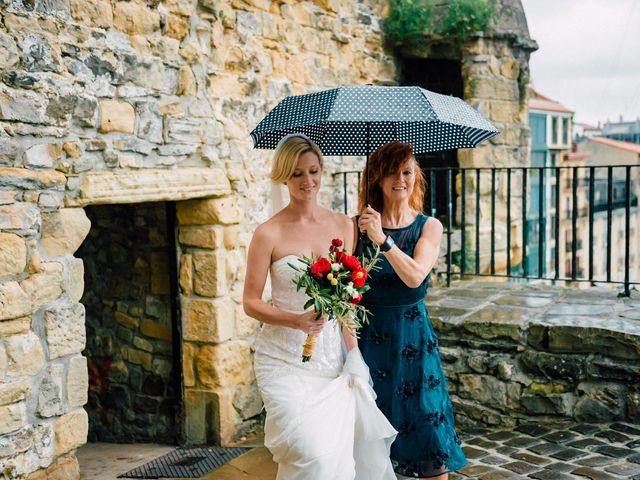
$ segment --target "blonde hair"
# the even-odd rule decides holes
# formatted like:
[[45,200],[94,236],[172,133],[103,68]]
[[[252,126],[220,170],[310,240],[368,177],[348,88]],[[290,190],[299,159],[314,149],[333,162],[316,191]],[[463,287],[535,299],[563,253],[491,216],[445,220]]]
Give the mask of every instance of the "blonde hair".
[[318,157],[320,167],[323,168],[324,161],[323,156],[318,146],[309,138],[303,134],[295,133],[283,137],[278,144],[274,154],[272,168],[270,175],[271,181],[275,183],[282,183],[287,181],[293,176],[299,157],[305,153],[312,152]]

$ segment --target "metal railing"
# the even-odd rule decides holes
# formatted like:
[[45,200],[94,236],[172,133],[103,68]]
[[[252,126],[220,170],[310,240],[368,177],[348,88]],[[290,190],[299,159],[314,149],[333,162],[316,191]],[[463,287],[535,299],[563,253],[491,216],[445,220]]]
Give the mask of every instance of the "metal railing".
[[[637,203],[640,190],[640,164],[633,165],[571,166],[496,168],[466,168],[440,167],[423,169],[428,185],[423,212],[440,219],[445,229],[446,255],[446,281],[449,286],[453,277],[486,276],[526,280],[535,279],[556,282],[581,282],[619,284],[624,288],[620,295],[629,295],[631,285],[640,285],[640,210]],[[357,208],[357,186],[360,181],[360,171],[347,171],[334,174],[334,179],[342,189],[343,208],[346,213]],[[453,238],[459,238],[459,248],[453,251]],[[497,262],[497,254],[504,260]],[[512,254],[519,251],[518,259]],[[505,238],[498,237],[498,230]],[[614,254],[618,260],[614,266]]]

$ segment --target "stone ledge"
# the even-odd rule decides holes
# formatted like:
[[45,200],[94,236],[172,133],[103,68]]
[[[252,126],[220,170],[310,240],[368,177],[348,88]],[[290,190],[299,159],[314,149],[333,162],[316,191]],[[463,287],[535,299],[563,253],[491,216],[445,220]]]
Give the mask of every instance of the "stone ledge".
[[135,171],[111,172],[89,172],[82,177],[80,197],[66,200],[67,206],[80,206],[100,204],[141,203],[146,202],[169,201],[177,201],[190,199],[225,195],[231,193],[230,184],[224,172],[220,169],[192,168],[181,168],[174,170],[147,169]]

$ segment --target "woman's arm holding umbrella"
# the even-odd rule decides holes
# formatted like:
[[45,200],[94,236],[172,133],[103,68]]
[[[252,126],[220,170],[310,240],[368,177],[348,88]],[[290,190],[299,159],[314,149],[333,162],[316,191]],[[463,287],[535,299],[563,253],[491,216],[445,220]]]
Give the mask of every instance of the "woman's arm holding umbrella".
[[[442,223],[432,216],[426,223],[422,231],[421,236],[415,247],[413,257],[404,253],[399,247],[394,245],[390,250],[384,253],[385,256],[402,281],[410,288],[416,288],[421,284],[432,269],[438,259],[443,228]],[[380,246],[385,240],[387,235],[383,232],[380,220],[380,214],[368,206],[361,216],[360,225],[361,230],[365,230],[370,240]]]

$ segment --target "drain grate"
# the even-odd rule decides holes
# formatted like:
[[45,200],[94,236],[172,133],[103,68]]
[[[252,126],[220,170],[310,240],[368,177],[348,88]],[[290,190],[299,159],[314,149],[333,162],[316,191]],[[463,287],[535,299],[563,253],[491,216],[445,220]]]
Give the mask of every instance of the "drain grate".
[[246,452],[249,448],[239,448],[208,447],[206,448],[178,448],[150,462],[118,476],[118,478],[156,479],[167,478],[198,478],[214,470],[236,457]]

